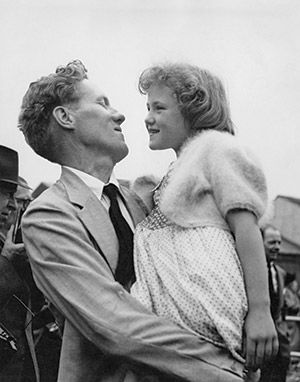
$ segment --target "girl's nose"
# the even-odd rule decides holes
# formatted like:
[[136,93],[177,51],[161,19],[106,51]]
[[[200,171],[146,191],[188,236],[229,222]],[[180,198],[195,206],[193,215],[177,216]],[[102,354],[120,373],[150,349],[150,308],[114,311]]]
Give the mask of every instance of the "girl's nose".
[[149,112],[146,117],[145,120],[145,124],[148,125],[153,125],[155,122],[154,118],[151,114],[150,112]]

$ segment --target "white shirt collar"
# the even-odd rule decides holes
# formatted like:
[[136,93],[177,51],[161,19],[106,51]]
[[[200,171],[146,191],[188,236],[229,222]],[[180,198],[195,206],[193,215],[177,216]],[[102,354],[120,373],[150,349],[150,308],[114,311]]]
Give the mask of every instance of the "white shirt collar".
[[[92,192],[94,192],[96,196],[100,199],[101,199],[103,190],[104,185],[106,184],[99,179],[80,170],[67,166],[61,166],[71,171],[75,174],[90,188]],[[119,189],[120,187],[119,183],[114,173],[112,173],[110,178],[107,184],[110,183],[116,185]]]

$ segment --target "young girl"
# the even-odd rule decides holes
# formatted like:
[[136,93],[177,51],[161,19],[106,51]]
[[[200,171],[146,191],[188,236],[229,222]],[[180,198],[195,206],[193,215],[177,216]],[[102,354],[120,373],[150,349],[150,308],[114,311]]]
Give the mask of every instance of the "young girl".
[[218,78],[207,71],[191,65],[167,64],[149,68],[142,73],[139,80],[139,91],[148,95],[146,125],[150,140],[149,147],[154,150],[173,149],[178,157],[154,192],[154,207],[151,213],[137,228],[135,238],[135,260],[136,280],[131,293],[142,303],[158,315],[164,316],[201,337],[208,348],[207,361],[222,364],[231,359],[242,365],[246,362],[246,368],[256,370],[264,360],[276,354],[278,346],[276,331],[270,313],[266,264],[262,240],[257,222],[264,212],[267,200],[265,177],[258,162],[251,152],[242,146],[234,135],[234,131],[223,85]]

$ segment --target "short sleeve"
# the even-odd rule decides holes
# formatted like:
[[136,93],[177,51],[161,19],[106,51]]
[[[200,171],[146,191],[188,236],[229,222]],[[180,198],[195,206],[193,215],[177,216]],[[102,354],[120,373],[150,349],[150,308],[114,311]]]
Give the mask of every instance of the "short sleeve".
[[211,189],[218,208],[225,219],[229,211],[235,209],[239,209],[248,210],[254,213],[258,219],[264,214],[267,204],[267,189],[266,180],[263,171],[259,162],[252,152],[240,144],[237,138],[231,135],[222,133],[213,143],[210,151],[207,156],[206,175],[211,185]]

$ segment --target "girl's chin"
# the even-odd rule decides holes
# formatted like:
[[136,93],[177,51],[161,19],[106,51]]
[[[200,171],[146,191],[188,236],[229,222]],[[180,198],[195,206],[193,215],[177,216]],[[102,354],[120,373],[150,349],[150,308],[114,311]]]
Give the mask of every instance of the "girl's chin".
[[159,141],[154,139],[150,139],[149,142],[149,148],[152,150],[163,150],[165,148],[164,145],[162,145]]
[[158,145],[150,143],[149,144],[149,148],[152,150],[162,150],[163,148]]

